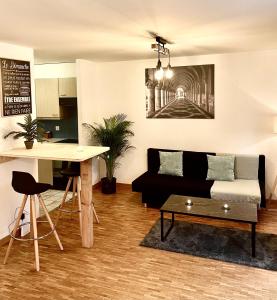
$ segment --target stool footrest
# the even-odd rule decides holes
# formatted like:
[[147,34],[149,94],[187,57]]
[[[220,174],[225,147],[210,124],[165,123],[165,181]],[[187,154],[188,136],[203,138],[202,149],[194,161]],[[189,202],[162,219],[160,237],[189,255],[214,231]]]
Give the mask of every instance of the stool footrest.
[[[14,236],[12,232],[10,232],[10,236],[15,240],[22,241],[29,241],[40,240],[45,238],[55,231],[56,227],[54,225],[54,228],[45,234],[37,237],[38,238],[19,238]],[[30,222],[25,222],[21,224],[17,227],[18,229],[25,225],[29,225],[32,223]],[[37,223],[48,223],[48,221],[41,221],[37,220]]]
[[72,210],[68,209],[58,208],[58,210],[66,213],[78,213],[81,211],[79,210]]

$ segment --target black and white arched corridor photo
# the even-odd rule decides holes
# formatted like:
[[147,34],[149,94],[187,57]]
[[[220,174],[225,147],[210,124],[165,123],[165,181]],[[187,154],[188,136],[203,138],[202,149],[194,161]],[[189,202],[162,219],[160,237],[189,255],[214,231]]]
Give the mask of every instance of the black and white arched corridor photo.
[[214,65],[200,65],[198,66],[187,66],[175,67],[173,68],[174,76],[170,79],[163,79],[159,81],[155,79],[155,68],[150,68],[145,70],[146,100],[146,112],[147,118],[182,118],[186,119],[190,118],[197,119],[214,119]]

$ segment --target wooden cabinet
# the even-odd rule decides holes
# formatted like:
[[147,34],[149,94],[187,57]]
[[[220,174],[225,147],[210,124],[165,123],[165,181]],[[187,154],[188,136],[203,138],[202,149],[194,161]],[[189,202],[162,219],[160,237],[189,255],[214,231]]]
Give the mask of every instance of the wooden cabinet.
[[36,95],[36,100],[37,118],[44,119],[59,119],[63,118],[63,111],[59,104],[59,98],[73,98],[77,97],[76,78],[45,78],[41,79],[35,79]]
[[60,78],[58,79],[59,85],[59,97],[69,97],[73,98],[77,97],[76,79],[77,78]]
[[52,79],[39,79],[35,80],[36,94],[36,102],[37,114],[37,118],[60,118],[59,93],[58,95],[58,79],[54,79],[50,78]]
[[46,183],[53,185],[53,161],[49,160],[40,160],[39,158],[38,163],[38,176],[39,182]]

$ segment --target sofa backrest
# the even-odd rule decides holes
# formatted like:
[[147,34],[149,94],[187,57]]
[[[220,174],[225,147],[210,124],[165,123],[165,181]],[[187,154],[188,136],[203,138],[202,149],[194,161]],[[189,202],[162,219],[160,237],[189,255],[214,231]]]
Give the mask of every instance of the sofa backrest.
[[[208,165],[207,158],[207,154],[211,155],[215,155],[215,153],[207,152],[184,151],[183,152],[183,175],[185,178],[202,179],[206,179],[207,175]],[[148,166],[148,171],[152,173],[158,173],[160,165],[159,151],[173,152],[182,151],[180,150],[159,149],[155,148],[150,148],[147,150]]]
[[[257,179],[262,182],[265,182],[265,155],[253,155],[235,154],[235,178],[244,179]],[[207,155],[216,155],[216,153],[209,152],[183,151],[183,176],[187,178],[202,179],[206,179],[207,175],[208,167]],[[148,165],[148,171],[152,173],[158,173],[160,165],[159,151],[173,152],[182,151],[180,150],[149,148],[147,151]],[[225,155],[221,153],[220,155]]]

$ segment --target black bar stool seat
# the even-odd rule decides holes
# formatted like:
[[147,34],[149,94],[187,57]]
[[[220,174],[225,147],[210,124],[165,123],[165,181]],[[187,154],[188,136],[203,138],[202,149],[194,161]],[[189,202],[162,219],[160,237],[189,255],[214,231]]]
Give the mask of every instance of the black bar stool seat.
[[[14,239],[19,240],[30,240],[34,241],[35,255],[35,261],[36,269],[38,272],[40,268],[39,261],[39,257],[38,240],[43,238],[47,236],[51,233],[54,233],[56,239],[61,250],[63,250],[63,247],[61,243],[55,227],[50,217],[44,202],[42,198],[41,193],[47,191],[51,186],[50,184],[38,183],[36,181],[31,174],[24,172],[14,171],[12,178],[12,186],[17,193],[24,194],[23,200],[16,219],[14,228],[10,234],[11,238],[7,250],[4,261],[4,264],[6,264]],[[19,238],[15,237],[17,230],[24,224],[31,224],[31,239]],[[52,231],[44,236],[38,236],[37,227],[37,222],[48,222]],[[44,211],[47,221],[37,221],[36,215],[35,194],[39,202]],[[22,216],[28,197],[30,198],[30,221],[20,225],[21,216]]]
[[80,171],[80,164],[78,163],[73,162],[71,163],[69,168],[66,168],[60,171],[60,172],[63,176],[70,177],[79,177],[81,172]]
[[17,192],[22,194],[29,195],[33,195],[40,194],[46,191],[51,188],[50,184],[41,183],[37,183],[31,174],[24,172],[13,171],[12,185],[13,189]]

